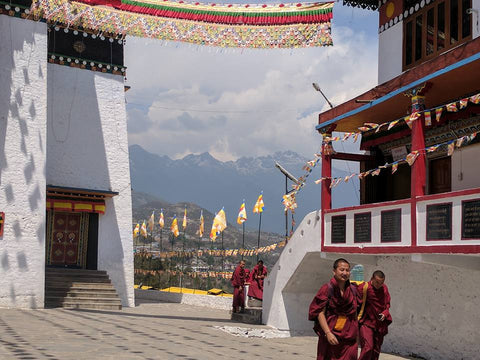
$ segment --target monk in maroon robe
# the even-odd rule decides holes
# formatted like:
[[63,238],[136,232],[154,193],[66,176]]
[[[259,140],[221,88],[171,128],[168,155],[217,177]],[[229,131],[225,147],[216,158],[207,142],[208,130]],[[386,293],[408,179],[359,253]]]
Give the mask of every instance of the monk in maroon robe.
[[267,275],[267,268],[263,265],[263,261],[259,260],[257,264],[251,272],[249,281],[250,283],[248,294],[248,296],[256,299],[262,301],[263,299],[263,290],[264,280]]
[[245,300],[244,287],[246,278],[245,265],[245,261],[241,260],[232,275],[231,281],[234,289],[233,300],[233,312],[235,313],[239,311],[240,308],[243,313],[245,306]]
[[310,305],[309,312],[309,320],[315,321],[314,329],[319,337],[317,349],[317,360],[356,360],[358,352],[357,339],[358,332],[357,309],[357,292],[355,286],[350,284],[350,265],[346,259],[338,259],[334,262],[333,269],[333,277],[328,283],[323,285],[318,292]]
[[359,285],[357,297],[361,305],[363,300],[364,287],[367,286],[365,304],[363,312],[359,321],[360,325],[360,340],[361,352],[359,360],[378,360],[384,336],[388,333],[388,326],[393,321],[389,311],[390,307],[390,295],[387,287],[384,283],[385,279],[385,275],[382,271],[378,270],[373,273],[371,280],[367,283]]

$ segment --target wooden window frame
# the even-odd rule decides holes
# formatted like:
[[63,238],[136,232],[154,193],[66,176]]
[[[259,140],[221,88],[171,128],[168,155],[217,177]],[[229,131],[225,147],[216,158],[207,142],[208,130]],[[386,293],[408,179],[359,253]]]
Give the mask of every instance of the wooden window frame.
[[[470,24],[470,32],[468,36],[462,39],[462,24],[463,4],[463,0],[458,0],[458,13],[457,17],[458,41],[453,44],[450,43],[450,8],[451,0],[444,0],[442,1],[436,1],[411,15],[403,21],[403,42],[402,65],[402,71],[405,71],[414,67],[424,62],[436,57],[445,52],[455,47],[472,39],[473,21],[472,15],[470,14],[471,19]],[[445,4],[445,46],[441,49],[437,49],[438,27],[438,5],[443,3]],[[434,27],[433,52],[427,56],[426,53],[427,27],[427,12],[434,7]],[[416,43],[416,20],[418,16],[422,16],[422,43],[421,50],[422,54],[418,60],[415,60],[416,52],[415,53]],[[412,45],[411,43],[412,52],[411,56],[412,60],[411,64],[406,65],[406,28],[408,23],[412,22]],[[472,0],[470,0],[469,8],[472,8]]]

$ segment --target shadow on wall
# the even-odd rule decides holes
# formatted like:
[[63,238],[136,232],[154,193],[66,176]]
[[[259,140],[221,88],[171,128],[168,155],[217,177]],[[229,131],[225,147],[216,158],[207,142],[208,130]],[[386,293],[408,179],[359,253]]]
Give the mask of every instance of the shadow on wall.
[[[48,90],[47,165],[47,184],[101,190],[111,190],[112,181],[107,156],[107,145],[111,140],[116,146],[118,142],[113,107],[114,86],[109,75],[99,75],[91,71],[71,68],[49,63]],[[106,199],[106,213],[99,216],[98,245],[98,269],[107,271],[119,293],[127,293],[124,265],[125,261],[116,210],[118,200]]]
[[[43,54],[42,43],[38,44],[35,37],[43,27],[39,23],[6,16],[0,16],[0,203],[7,214],[4,236],[0,241],[1,274],[6,274],[10,271],[19,273],[15,276],[3,275],[1,285],[10,299],[9,304],[18,304],[23,297],[30,297],[30,305],[37,307],[34,290],[14,285],[12,278],[19,283],[22,276],[29,276],[34,256],[23,250],[29,246],[21,240],[29,241],[35,234],[31,234],[27,221],[41,221],[39,215],[44,214],[42,188],[38,183],[39,179],[35,177],[42,162],[36,164],[35,157],[43,159],[44,155],[43,127],[44,113],[38,113],[37,109],[43,109],[43,103],[37,98],[36,89],[40,89],[46,76],[38,59],[38,54]],[[44,233],[37,237],[42,244],[44,237]],[[35,144],[34,149],[28,146]],[[28,193],[28,199],[24,196]]]
[[[4,16],[0,19],[0,99],[0,188],[4,194],[8,203],[12,203],[14,200],[13,192],[9,184],[3,184],[2,177],[3,170],[8,167],[8,160],[5,155],[6,135],[9,117],[13,120],[18,123],[21,131],[21,139],[18,147],[27,156],[26,139],[28,135],[27,120],[20,116],[20,108],[28,106],[30,114],[33,119],[36,115],[34,101],[29,104],[25,104],[23,100],[23,95],[26,85],[30,84],[29,70],[31,57],[35,48],[34,30],[35,22],[31,22],[32,31],[27,31],[25,21]],[[18,71],[18,64],[15,64],[14,54],[23,52],[30,45],[29,57],[26,63],[22,68],[24,86],[16,89],[13,81],[14,73]],[[40,64],[38,70],[40,79],[44,77]],[[17,31],[16,27],[21,23],[23,31]],[[16,92],[12,99],[12,91]],[[26,173],[26,178],[28,184],[28,173]]]
[[126,260],[124,254],[125,254],[119,229],[116,208],[116,202],[112,199],[108,199],[106,202],[106,214],[100,217],[99,236],[99,270],[107,270],[117,292],[121,298],[123,306],[129,306],[128,301],[128,292],[133,290],[128,288],[126,281],[125,270],[125,266]]
[[282,292],[283,299],[286,310],[288,326],[292,335],[299,336],[313,336],[313,322],[308,320],[308,311],[310,303],[322,285],[328,281],[332,275],[332,261],[328,259],[323,259],[320,252],[307,253],[287,283]]

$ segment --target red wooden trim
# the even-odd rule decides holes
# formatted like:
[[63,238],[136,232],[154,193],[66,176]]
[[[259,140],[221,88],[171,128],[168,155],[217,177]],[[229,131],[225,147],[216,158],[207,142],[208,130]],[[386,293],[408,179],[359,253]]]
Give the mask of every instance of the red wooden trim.
[[480,201],[480,198],[475,199],[463,200],[461,204],[461,240],[471,241],[472,240],[480,240],[480,238],[471,238],[463,237],[464,229],[464,214],[463,209],[464,203],[472,202],[476,201]]
[[[444,202],[442,203],[438,203],[426,205],[425,220],[425,241],[452,241],[453,239],[453,203],[451,202]],[[428,227],[427,220],[428,216],[427,211],[428,213],[428,207],[434,206],[438,206],[439,205],[449,205],[451,206],[450,213],[450,227],[451,237],[448,239],[428,239],[427,236]]]
[[321,227],[321,251],[324,251],[325,243],[325,212],[322,208],[321,213],[321,222],[322,220]]
[[426,62],[422,63],[390,80],[371,89],[366,92],[335,107],[319,114],[319,126],[326,122],[360,107],[365,105],[354,102],[357,99],[377,99],[407,84],[410,84],[428,75],[455,63],[462,59],[465,59],[476,54],[480,51],[480,36],[450,50]]
[[[398,209],[393,209],[385,210],[381,211],[380,216],[380,222],[381,226],[380,233],[380,241],[382,244],[401,243],[402,239],[402,208],[396,208]],[[400,240],[394,241],[382,241],[383,228],[382,217],[383,214],[389,212],[397,212],[395,211],[400,211]]]
[[360,162],[362,161],[366,161],[373,160],[376,158],[370,155],[357,154],[347,153],[342,153],[338,152],[332,155],[331,154],[331,158],[335,160],[356,161]]
[[377,254],[388,253],[401,254],[424,253],[455,253],[476,254],[480,253],[480,245],[433,245],[428,246],[381,246],[358,248],[360,247],[344,247],[326,246],[321,250],[324,252],[353,253],[364,254]]
[[[353,239],[355,244],[367,244],[372,243],[372,214],[370,211],[366,211],[368,212],[356,213],[354,215],[354,237]],[[358,215],[366,215],[364,214],[369,214],[370,216],[370,237],[369,241],[356,242],[355,239],[356,232],[355,229],[356,229],[355,222],[355,217]]]
[[476,189],[458,190],[460,191],[449,192],[437,194],[427,195],[416,197],[416,201],[419,202],[432,200],[448,198],[455,197],[470,195],[475,194],[480,194],[480,188],[474,188]]
[[367,204],[349,207],[340,208],[336,209],[325,210],[326,214],[339,212],[348,211],[352,211],[371,208],[382,207],[393,206],[398,205],[407,204],[411,202],[410,198],[406,199],[398,200],[388,202],[376,203]]
[[411,229],[411,246],[417,246],[417,202],[415,198],[410,199],[410,209]]
[[370,140],[366,140],[366,141],[361,143],[360,149],[363,150],[367,150],[374,146],[385,143],[389,142],[402,138],[407,137],[411,135],[411,131],[408,127],[406,129],[393,133]]

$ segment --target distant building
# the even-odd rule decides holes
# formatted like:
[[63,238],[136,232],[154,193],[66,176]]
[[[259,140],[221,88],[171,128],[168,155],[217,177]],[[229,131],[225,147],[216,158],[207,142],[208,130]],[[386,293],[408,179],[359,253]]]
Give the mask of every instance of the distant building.
[[[318,288],[332,276],[331,268],[334,258],[345,257],[355,265],[362,264],[366,281],[374,269],[383,269],[392,297],[393,324],[385,342],[384,349],[405,354],[417,354],[429,359],[477,359],[480,346],[476,335],[480,317],[477,311],[480,290],[473,284],[480,274],[480,143],[480,76],[479,0],[408,0],[343,0],[350,5],[379,11],[379,33],[378,86],[342,104],[320,114],[317,129],[324,138],[322,161],[322,196],[320,209],[306,216],[270,273],[265,285],[263,322],[296,334],[313,334],[307,316],[308,306]],[[334,182],[345,179],[332,179],[331,166],[332,160],[358,161],[360,165],[360,205],[332,210],[331,199],[335,194]],[[362,130],[361,145],[364,155],[331,152],[330,140],[334,131],[353,134],[358,132]],[[412,162],[411,166],[404,161],[394,162],[407,159]]]

